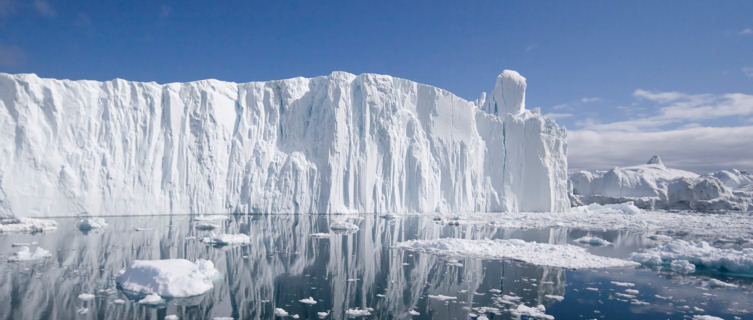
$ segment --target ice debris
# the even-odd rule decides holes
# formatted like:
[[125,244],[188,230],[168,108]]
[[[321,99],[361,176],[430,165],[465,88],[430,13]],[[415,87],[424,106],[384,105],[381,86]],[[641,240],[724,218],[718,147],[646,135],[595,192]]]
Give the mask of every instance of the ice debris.
[[53,220],[21,217],[15,217],[1,218],[0,216],[0,233],[21,232],[40,232],[53,231],[57,229],[57,222]]
[[34,250],[30,250],[28,246],[22,246],[18,252],[16,252],[9,257],[9,261],[14,262],[26,261],[30,261],[42,259],[46,258],[51,257],[51,252],[40,247],[36,247]]
[[[648,266],[672,266],[673,261],[678,269],[680,265],[694,264],[695,268],[701,267],[717,273],[728,273],[742,275],[753,275],[753,248],[744,248],[740,250],[732,249],[724,249],[715,247],[704,241],[687,241],[678,239],[654,248],[647,249],[642,252],[632,254],[631,258],[635,261]],[[682,262],[676,263],[683,260],[688,262],[686,263]],[[684,271],[689,270],[688,266]]]
[[90,230],[96,229],[103,228],[107,226],[105,219],[96,217],[89,217],[87,218],[82,218],[77,224],[78,228],[85,231]]
[[594,255],[590,253],[581,247],[570,245],[563,245],[528,242],[518,239],[496,240],[474,240],[450,238],[431,240],[413,240],[397,243],[395,247],[440,255],[455,256],[466,256],[487,259],[514,259],[537,265],[577,269],[620,267],[628,267],[637,265],[637,263],[621,259]]

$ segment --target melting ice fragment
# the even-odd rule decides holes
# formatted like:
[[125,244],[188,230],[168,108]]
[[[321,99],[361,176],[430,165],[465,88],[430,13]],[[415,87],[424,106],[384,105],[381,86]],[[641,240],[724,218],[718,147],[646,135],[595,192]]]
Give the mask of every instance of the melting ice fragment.
[[188,297],[202,294],[213,288],[212,280],[219,275],[212,262],[208,260],[198,259],[195,263],[184,259],[166,259],[164,260],[136,260],[120,275],[116,279],[117,284],[128,293],[145,295],[154,294],[164,297]]
[[40,247],[36,247],[34,250],[30,250],[28,246],[22,246],[19,251],[15,253],[9,257],[9,261],[13,262],[26,261],[30,261],[42,259],[46,258],[51,257],[51,252]]

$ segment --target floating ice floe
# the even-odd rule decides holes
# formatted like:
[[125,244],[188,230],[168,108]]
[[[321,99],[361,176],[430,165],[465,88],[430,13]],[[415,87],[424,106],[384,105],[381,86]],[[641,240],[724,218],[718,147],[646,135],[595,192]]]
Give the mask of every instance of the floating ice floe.
[[739,287],[737,284],[725,282],[717,279],[713,278],[709,279],[709,284],[711,287],[720,288],[735,288]]
[[411,309],[408,311],[409,315],[414,316],[420,316],[421,314],[421,313],[413,309]]
[[213,230],[219,228],[219,226],[214,223],[210,222],[198,222],[195,226],[196,229],[205,231],[209,230]]
[[328,233],[313,233],[309,235],[310,237],[320,239],[329,238],[330,236],[330,234]]
[[167,259],[165,260],[136,260],[120,275],[116,279],[117,284],[126,292],[145,295],[154,294],[164,297],[188,297],[202,294],[213,288],[212,282],[219,274],[210,260],[198,259],[195,263],[184,259]]
[[311,305],[317,304],[317,301],[311,297],[307,297],[309,298],[300,299],[299,302],[306,304]]
[[230,217],[226,215],[199,215],[193,217],[193,220],[200,221],[224,221],[230,219]]
[[511,309],[510,312],[514,315],[519,317],[524,316],[537,319],[543,319],[552,320],[555,318],[551,315],[546,314],[546,309],[543,305],[539,305],[535,307],[530,307],[523,304],[519,304],[516,309]]
[[153,305],[157,305],[161,304],[165,302],[163,298],[159,295],[154,293],[153,293],[146,295],[146,296],[137,302],[140,304]]
[[693,315],[693,316],[692,320],[724,320],[723,318],[715,316],[709,315]]
[[204,238],[203,242],[218,245],[226,245],[243,244],[247,244],[251,241],[249,236],[244,234],[215,234],[211,233],[209,236]]
[[317,312],[317,316],[319,319],[323,319],[329,316],[330,312],[328,311],[324,311],[326,312]]
[[564,300],[564,296],[556,295],[552,295],[548,294],[544,296],[545,298],[557,301],[561,301]]
[[339,221],[335,221],[331,222],[329,226],[330,230],[336,233],[354,233],[358,231],[359,227],[353,223],[343,220],[337,220]]
[[0,218],[0,233],[21,232],[40,232],[53,231],[57,229],[57,222],[49,219],[43,219],[19,217],[11,217],[9,218]]
[[84,218],[80,220],[77,224],[78,228],[85,231],[88,230],[103,228],[107,226],[105,219],[96,217],[90,217],[88,218]]
[[450,238],[431,240],[413,240],[397,243],[395,247],[404,249],[440,255],[455,256],[463,256],[487,259],[509,259],[518,260],[536,265],[578,269],[621,267],[626,267],[638,265],[634,262],[616,258],[598,256],[590,253],[581,247],[570,245],[560,245],[529,242],[517,239],[499,240],[474,240]]
[[695,272],[695,265],[691,263],[687,260],[675,260],[670,262],[670,269],[675,272],[683,274],[690,274]]
[[456,300],[458,298],[453,296],[448,296],[440,294],[436,295],[428,295],[428,298],[431,299],[435,300],[444,301]]
[[587,236],[582,237],[574,240],[575,242],[595,246],[606,246],[611,244],[612,243],[608,241],[598,237],[594,236],[587,235]]
[[370,316],[373,309],[371,308],[366,308],[362,309],[358,308],[350,308],[345,311],[345,315],[349,317],[363,317]]
[[78,298],[83,301],[90,301],[96,298],[94,294],[86,293],[82,293],[78,295]]
[[278,317],[285,317],[289,315],[289,313],[285,310],[282,308],[275,308],[274,311],[274,315]]
[[623,287],[633,287],[636,285],[633,283],[629,282],[611,281],[610,282],[610,283],[616,286]]
[[745,248],[741,250],[717,248],[704,241],[697,241],[673,240],[663,245],[640,252],[632,254],[631,258],[635,261],[648,266],[672,266],[672,262],[684,260],[689,264],[693,264],[696,268],[701,267],[717,273],[727,273],[743,275],[753,275],[753,248]]
[[14,262],[26,261],[30,261],[42,259],[46,258],[51,257],[51,252],[40,247],[36,247],[34,250],[30,250],[28,246],[22,246],[18,252],[16,252],[9,257],[9,261]]
[[164,320],[179,320],[179,317],[177,315],[173,314],[170,314],[165,316]]

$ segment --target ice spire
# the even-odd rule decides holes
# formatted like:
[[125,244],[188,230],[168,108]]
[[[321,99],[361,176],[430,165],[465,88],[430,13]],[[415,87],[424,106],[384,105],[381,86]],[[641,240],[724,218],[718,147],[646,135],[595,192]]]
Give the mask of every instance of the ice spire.
[[499,115],[503,115],[507,113],[516,114],[521,113],[525,107],[525,101],[526,79],[517,72],[512,70],[504,70],[498,77],[494,88],[490,96],[486,98],[485,109],[488,113]]

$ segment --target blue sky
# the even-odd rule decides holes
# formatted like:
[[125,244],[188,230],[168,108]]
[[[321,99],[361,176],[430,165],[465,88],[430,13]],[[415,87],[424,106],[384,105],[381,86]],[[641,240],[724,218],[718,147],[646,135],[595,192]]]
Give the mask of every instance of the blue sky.
[[335,2],[233,1],[211,2],[0,0],[0,72],[32,72],[44,77],[107,80],[118,77],[133,80],[167,82],[212,78],[241,82],[327,74],[334,70],[389,74],[445,88],[469,100],[492,88],[496,75],[503,69],[516,69],[528,79],[527,105],[537,106],[570,130],[570,164],[573,168],[596,167],[600,168],[646,161],[653,153],[661,154],[668,165],[701,171],[724,167],[753,168],[753,1],[467,1],[339,1]]

